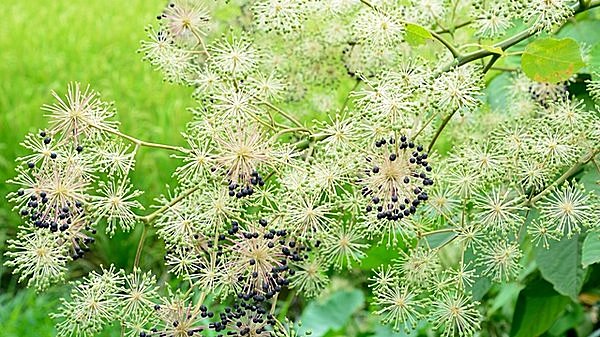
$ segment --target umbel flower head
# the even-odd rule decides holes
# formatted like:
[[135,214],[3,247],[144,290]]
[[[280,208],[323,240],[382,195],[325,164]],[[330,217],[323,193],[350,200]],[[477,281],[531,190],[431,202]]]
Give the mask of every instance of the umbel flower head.
[[218,166],[225,170],[225,175],[229,182],[229,195],[239,198],[253,194],[254,190],[254,186],[262,186],[266,183],[258,172],[259,166],[267,166],[272,165],[275,159],[274,154],[269,144],[264,138],[262,133],[255,128],[242,126],[238,124],[240,126],[233,130],[227,128],[222,135],[217,136],[216,141],[218,154],[215,160]]
[[213,317],[214,313],[209,311],[208,308],[200,303],[196,305],[188,298],[185,295],[178,292],[163,299],[162,303],[154,305],[154,310],[155,314],[159,319],[159,325],[149,330],[140,333],[139,337],[182,337],[199,336],[201,332],[208,329],[208,325],[200,321],[204,318]]
[[259,226],[249,224],[246,229],[240,228],[237,221],[233,222],[232,227],[228,230],[229,238],[223,235],[222,239],[230,244],[224,249],[228,255],[228,269],[233,270],[237,276],[238,292],[238,297],[247,301],[252,299],[258,303],[271,298],[289,284],[288,276],[293,275],[295,272],[287,262],[300,262],[303,258],[302,251],[307,249],[292,239],[287,238],[288,232],[284,230],[267,229],[268,223],[266,219],[259,219]]
[[43,229],[39,229],[32,232],[20,232],[17,240],[9,240],[8,243],[11,250],[5,254],[10,260],[4,264],[14,269],[14,273],[21,274],[19,281],[23,281],[27,280],[27,286],[33,286],[39,290],[43,290],[52,283],[63,278],[67,269],[66,262],[70,259],[68,253],[68,247],[60,243],[55,236]]
[[210,18],[210,15],[206,8],[198,1],[186,0],[177,0],[170,3],[165,9],[162,15],[156,18],[162,19],[171,36],[178,40],[194,39],[198,35],[205,35]]
[[[64,152],[58,151],[52,153],[48,162],[37,167],[34,163],[27,163],[28,169],[18,169],[19,174],[9,182],[19,185],[20,189],[16,192],[9,194],[9,199],[16,204],[15,208],[20,209],[21,216],[34,228],[42,229],[54,234],[55,239],[71,248],[72,257],[76,259],[82,256],[87,247],[93,240],[83,231],[96,232],[90,228],[90,223],[86,216],[84,206],[89,198],[88,191],[90,183],[86,171],[77,160],[63,160],[62,156]],[[48,142],[52,140],[47,136]]]
[[98,133],[103,130],[108,130],[116,128],[116,123],[107,120],[115,115],[112,109],[111,104],[101,101],[97,92],[90,89],[89,85],[82,90],[80,83],[75,82],[68,85],[67,94],[63,100],[57,93],[53,91],[53,95],[58,102],[51,105],[46,104],[41,108],[49,113],[47,116],[51,119],[50,124],[52,132],[61,133],[64,138],[68,139],[72,138],[79,139],[81,136],[88,137]]
[[415,213],[418,206],[429,198],[425,191],[426,187],[432,185],[433,181],[427,175],[432,169],[427,161],[428,155],[424,153],[422,145],[416,145],[405,136],[401,136],[397,142],[395,138],[377,140],[375,144],[380,153],[366,157],[367,167],[360,181],[363,186],[362,191],[363,195],[369,198],[370,202],[366,208],[367,212],[375,212],[378,219],[384,219],[396,221]]

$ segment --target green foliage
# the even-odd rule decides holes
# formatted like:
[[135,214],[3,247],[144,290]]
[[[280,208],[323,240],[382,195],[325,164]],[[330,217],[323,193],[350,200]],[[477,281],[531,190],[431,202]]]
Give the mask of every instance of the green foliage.
[[549,329],[555,322],[556,318],[563,312],[565,308],[570,301],[568,297],[557,293],[549,283],[541,279],[537,279],[531,283],[519,293],[510,333],[510,337],[527,337],[538,336]]
[[364,305],[364,296],[361,290],[353,289],[355,290],[343,290],[335,292],[324,298],[309,303],[302,314],[300,320],[302,323],[302,331],[311,331],[311,336],[318,337],[324,336],[329,331],[335,331],[340,329],[347,325],[353,314]]
[[55,332],[54,323],[47,314],[58,305],[58,297],[64,289],[60,289],[43,294],[38,294],[32,289],[26,289],[14,295],[7,293],[0,294],[0,322],[2,322],[0,332],[0,336],[26,336],[35,330],[38,337],[55,337]]
[[559,39],[553,38],[540,38],[528,44],[522,56],[521,65],[524,73],[531,79],[538,82],[545,82],[554,83],[567,80],[581,68],[585,65],[582,59],[579,44],[574,40],[570,38]]
[[592,71],[596,71],[596,72],[600,71],[600,42],[594,44],[591,49],[590,52],[590,56],[589,67]]
[[365,257],[361,260],[360,265],[361,270],[372,270],[379,267],[379,266],[391,264],[394,260],[400,257],[400,252],[405,249],[403,246],[396,247],[396,249],[391,249],[384,244],[380,244],[376,245],[373,245],[370,249],[365,252]]
[[410,45],[417,46],[425,43],[429,40],[433,39],[432,34],[428,30],[421,26],[414,24],[407,24],[405,28],[406,32],[405,39]]
[[585,273],[581,265],[581,243],[579,239],[579,235],[576,235],[572,238],[564,237],[561,241],[552,243],[548,249],[541,247],[536,247],[536,260],[539,269],[544,279],[551,283],[556,291],[560,294],[571,297],[575,302],[583,284]]
[[587,233],[583,243],[581,261],[584,268],[585,268],[592,264],[600,262],[600,233],[595,230]]

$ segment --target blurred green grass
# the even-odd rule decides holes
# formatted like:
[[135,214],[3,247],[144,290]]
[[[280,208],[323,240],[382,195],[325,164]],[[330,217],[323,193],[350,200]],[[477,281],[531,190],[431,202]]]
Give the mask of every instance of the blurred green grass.
[[[6,240],[14,236],[20,221],[4,197],[15,188],[4,182],[14,175],[15,158],[26,153],[19,144],[28,132],[35,132],[48,124],[39,106],[52,101],[51,89],[64,94],[68,82],[73,81],[89,84],[107,100],[115,102],[122,131],[143,139],[172,144],[183,144],[179,132],[192,115],[185,108],[193,104],[190,88],[177,87],[163,82],[161,75],[150,68],[135,51],[144,37],[144,27],[153,21],[165,4],[165,0],[131,0],[127,1],[105,0],[27,0],[23,1],[0,1],[0,10],[3,14],[3,22],[0,31],[0,247],[5,247]],[[30,290],[21,290],[6,268],[0,266],[0,336],[23,336],[33,332],[38,336],[54,336],[53,323],[46,315],[57,303],[57,298],[65,291],[63,286],[41,296]],[[132,177],[133,184],[146,192],[140,199],[146,206],[172,182],[170,175],[178,163],[168,158],[168,153],[143,149],[139,155],[137,167]],[[109,261],[122,266],[127,265],[130,255],[134,253],[138,232],[117,235],[107,248],[106,240],[100,240],[99,254],[94,258],[97,263]]]

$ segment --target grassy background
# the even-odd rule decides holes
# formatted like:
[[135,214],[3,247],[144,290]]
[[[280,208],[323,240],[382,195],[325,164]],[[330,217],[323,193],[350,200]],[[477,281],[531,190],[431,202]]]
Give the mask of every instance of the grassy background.
[[[27,0],[23,1],[0,1],[0,12],[4,14],[0,33],[0,247],[4,247],[6,239],[14,236],[20,221],[5,199],[5,195],[14,188],[4,182],[14,175],[15,158],[25,153],[19,145],[27,132],[36,132],[47,123],[39,106],[52,101],[51,89],[64,94],[68,82],[75,81],[90,85],[102,94],[104,99],[115,102],[122,131],[143,139],[172,144],[183,144],[179,132],[192,115],[185,108],[193,104],[190,97],[191,89],[172,86],[162,81],[161,75],[151,70],[151,66],[140,61],[141,56],[135,52],[144,36],[144,26],[153,21],[165,4],[165,0],[131,0],[127,1],[105,0]],[[0,336],[25,336],[35,332],[37,336],[54,336],[53,322],[46,316],[56,305],[65,288],[57,287],[42,295],[36,295],[32,290],[23,290],[9,274],[10,270],[0,266]],[[176,165],[165,152],[142,149],[138,159],[137,171],[133,175],[133,183],[147,193],[140,200],[147,205],[164,190]],[[98,243],[100,255],[94,257],[97,263],[109,261],[124,267],[133,259],[138,232],[115,237],[110,241],[111,249],[107,249],[108,241],[101,238]]]

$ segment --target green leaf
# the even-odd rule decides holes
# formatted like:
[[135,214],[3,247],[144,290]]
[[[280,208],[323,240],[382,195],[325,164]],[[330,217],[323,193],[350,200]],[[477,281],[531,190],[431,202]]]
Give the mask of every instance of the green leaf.
[[363,293],[359,290],[344,290],[333,293],[328,297],[321,301],[314,301],[308,304],[301,316],[302,325],[301,332],[312,331],[311,337],[321,337],[331,330],[337,330],[345,326],[353,314],[362,307],[365,299]]
[[405,28],[406,33],[405,35],[405,39],[408,44],[412,46],[417,46],[425,43],[429,39],[433,39],[432,34],[428,30],[421,26],[414,24],[408,23]]
[[600,72],[600,43],[596,43],[590,50],[589,59],[589,65],[591,70],[595,72]]
[[512,337],[526,337],[539,336],[551,327],[570,301],[568,297],[558,294],[552,287],[552,285],[542,279],[537,279],[520,292],[513,317],[510,335]]
[[430,235],[429,235],[425,238],[427,241],[431,249],[434,249],[441,246],[445,244],[454,238],[457,234],[454,232],[441,232],[443,233],[438,233]]
[[418,333],[417,329],[413,330],[411,330],[407,333],[403,330],[398,331],[394,331],[390,326],[384,325],[377,325],[374,330],[374,335],[373,333],[372,337],[417,337]]
[[533,80],[539,82],[549,82],[554,83],[567,80],[579,69],[585,66],[580,51],[579,44],[574,40],[570,38],[559,39],[553,38],[542,38],[534,41],[527,45],[521,59],[521,63],[522,69],[527,76]]
[[596,19],[577,19],[579,20],[574,20],[567,23],[562,27],[556,35],[560,38],[570,37],[581,43],[583,42],[589,45],[593,45],[600,42],[600,34],[597,32],[600,31],[600,22]]
[[600,172],[593,167],[589,167],[581,176],[579,180],[584,186],[585,190],[599,194],[600,194]]
[[[581,304],[570,304],[566,309],[554,323],[548,331],[548,335],[553,336],[568,336],[567,331],[574,328],[580,327],[584,324],[585,320],[585,313]],[[584,334],[576,334],[579,336],[586,336],[590,334],[588,333]]]
[[[395,249],[391,249],[384,244],[376,245],[378,244],[373,244],[370,249],[367,250],[365,258],[361,260],[360,265],[357,266],[362,270],[369,271],[383,265],[387,265],[391,264],[396,259],[400,257],[400,251],[404,250],[404,246],[402,242],[399,242]],[[387,237],[383,239],[383,242],[387,242]]]
[[471,289],[472,296],[474,300],[479,301],[485,296],[490,289],[492,285],[491,279],[488,277],[483,276],[477,279],[472,286]]
[[582,252],[582,264],[584,268],[585,268],[592,264],[600,262],[600,233],[596,231],[590,231],[587,235],[583,243]]
[[487,312],[487,317],[491,317],[497,311],[509,303],[513,307],[520,292],[524,287],[522,284],[516,283],[508,283],[506,284],[501,284],[500,290],[496,296],[495,296],[491,306]]
[[535,248],[536,261],[543,277],[553,285],[555,290],[561,294],[568,296],[576,301],[584,280],[584,272],[581,263],[581,245],[579,239],[579,235],[576,235],[571,238],[563,237],[561,241],[552,243],[549,249],[539,246]]

